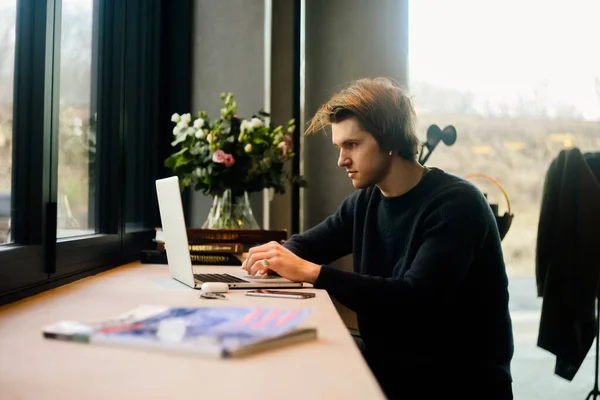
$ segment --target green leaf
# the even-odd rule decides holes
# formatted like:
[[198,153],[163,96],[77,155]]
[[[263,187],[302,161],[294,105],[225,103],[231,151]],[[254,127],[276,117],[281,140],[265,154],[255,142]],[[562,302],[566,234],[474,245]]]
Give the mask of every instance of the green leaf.
[[186,187],[190,185],[191,183],[191,177],[189,176],[184,176],[181,181],[181,186]]
[[172,169],[174,167],[176,159],[176,157],[170,156],[166,159],[165,160],[164,165],[168,168]]
[[192,161],[190,160],[182,157],[178,157],[173,168],[175,169],[188,164]]

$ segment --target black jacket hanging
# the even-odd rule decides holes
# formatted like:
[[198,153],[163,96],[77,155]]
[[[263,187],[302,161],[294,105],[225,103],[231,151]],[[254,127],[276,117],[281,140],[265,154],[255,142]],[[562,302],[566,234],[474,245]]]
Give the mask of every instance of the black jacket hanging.
[[595,339],[595,299],[599,292],[600,280],[600,153],[581,153],[579,149],[574,148],[561,151],[551,164],[545,177],[538,230],[536,254],[536,271],[537,293],[543,300],[537,345],[556,356],[555,374],[572,381]]

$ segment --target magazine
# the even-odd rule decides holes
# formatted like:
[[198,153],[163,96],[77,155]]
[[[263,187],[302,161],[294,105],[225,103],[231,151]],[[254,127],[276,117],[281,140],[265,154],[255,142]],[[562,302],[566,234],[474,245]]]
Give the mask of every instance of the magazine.
[[116,345],[142,349],[172,351],[187,354],[225,358],[238,357],[277,347],[317,338],[316,328],[301,328],[297,327],[312,313],[311,309],[266,308],[250,307],[183,307],[141,306],[113,320],[96,322],[62,321],[42,328],[44,338],[96,344]]

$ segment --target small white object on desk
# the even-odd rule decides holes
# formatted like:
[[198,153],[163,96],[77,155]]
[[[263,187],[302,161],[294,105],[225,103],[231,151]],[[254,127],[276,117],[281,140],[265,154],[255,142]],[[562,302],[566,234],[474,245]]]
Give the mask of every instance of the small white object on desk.
[[185,336],[187,325],[186,319],[180,318],[169,318],[171,319],[160,320],[158,328],[156,334],[157,338],[164,342],[168,342],[177,343],[182,342]]
[[205,282],[201,285],[201,289],[203,292],[210,293],[223,293],[228,291],[230,286],[226,283],[222,282]]

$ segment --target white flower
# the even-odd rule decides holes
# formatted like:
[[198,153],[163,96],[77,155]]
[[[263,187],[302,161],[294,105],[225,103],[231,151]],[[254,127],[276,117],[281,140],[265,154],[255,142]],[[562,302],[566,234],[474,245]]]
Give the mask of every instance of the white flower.
[[249,143],[245,145],[244,150],[246,153],[250,153],[252,150],[252,144]]
[[274,136],[274,141],[277,142],[282,140],[283,136],[283,134],[279,133]]
[[184,141],[185,141],[186,138],[188,134],[188,129],[183,129],[179,128],[179,130],[175,135],[175,140],[170,144],[173,146],[174,146]]
[[199,118],[194,121],[193,126],[195,129],[199,129],[203,126],[204,122],[205,121],[201,118]]
[[179,122],[181,117],[180,116],[178,113],[174,113],[171,117],[171,121],[177,123]]
[[240,129],[240,135],[244,135],[247,131],[251,131],[253,130],[253,126],[251,124],[248,120],[244,120],[241,122]]
[[76,117],[77,118],[73,118],[73,126],[76,127],[80,127],[78,128],[82,127],[82,121],[81,119]]
[[199,139],[204,139],[208,134],[208,130],[206,129],[198,129],[195,133],[195,137]]
[[213,136],[212,134],[208,134],[206,138],[207,142],[211,143],[213,140]]
[[184,122],[187,126],[191,120],[191,115],[190,113],[186,113],[181,116],[181,122]]
[[259,128],[263,126],[264,124],[262,120],[261,119],[254,117],[256,118],[252,118],[252,121],[251,119],[250,123],[253,129]]
[[292,125],[288,127],[287,132],[288,134],[292,134],[294,132],[295,128],[295,127],[296,126]]
[[182,127],[178,125],[180,124],[176,125],[173,129],[173,135],[177,136],[180,132],[182,128]]

